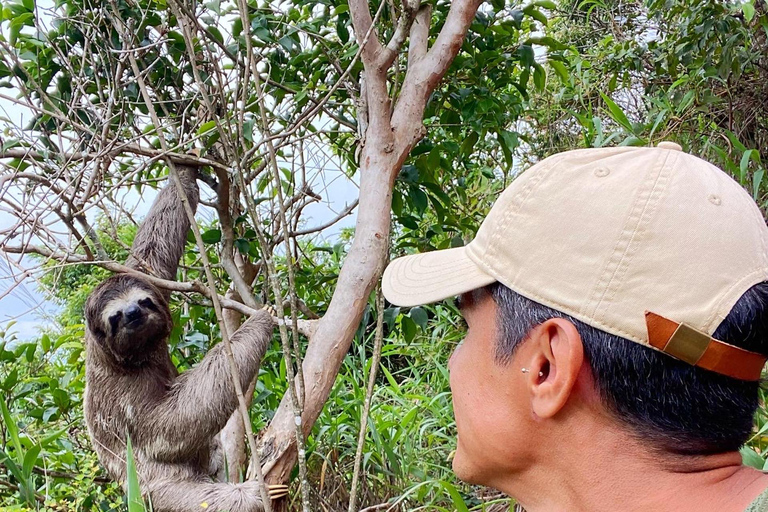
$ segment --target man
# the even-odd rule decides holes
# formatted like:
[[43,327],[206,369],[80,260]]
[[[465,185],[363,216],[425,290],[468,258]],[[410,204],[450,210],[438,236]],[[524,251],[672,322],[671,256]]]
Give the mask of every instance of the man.
[[751,435],[761,372],[768,355],[768,229],[757,206],[739,185],[717,168],[682,151],[679,145],[665,141],[656,148],[612,148],[569,151],[546,159],[520,175],[498,200],[471,243],[464,247],[394,259],[383,276],[384,295],[394,304],[412,306],[460,295],[459,305],[468,325],[467,337],[450,359],[451,383],[459,438],[453,468],[461,480],[494,487],[514,497],[529,512],[703,511],[736,512],[768,511],[768,475],[742,465],[738,450]]

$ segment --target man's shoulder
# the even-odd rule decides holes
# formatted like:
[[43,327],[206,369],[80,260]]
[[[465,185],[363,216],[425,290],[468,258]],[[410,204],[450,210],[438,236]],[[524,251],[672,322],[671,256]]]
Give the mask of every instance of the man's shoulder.
[[768,512],[768,487],[760,494],[744,512]]

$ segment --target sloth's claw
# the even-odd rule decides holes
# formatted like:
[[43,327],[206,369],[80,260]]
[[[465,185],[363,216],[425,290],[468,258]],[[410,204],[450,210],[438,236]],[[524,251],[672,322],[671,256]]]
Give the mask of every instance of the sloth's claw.
[[267,485],[269,491],[269,495],[272,500],[276,500],[284,497],[288,495],[288,491],[289,489],[288,485],[280,484]]

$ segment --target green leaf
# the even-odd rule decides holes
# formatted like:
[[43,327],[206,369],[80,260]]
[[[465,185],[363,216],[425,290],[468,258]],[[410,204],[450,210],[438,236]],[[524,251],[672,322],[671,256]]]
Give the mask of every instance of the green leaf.
[[413,206],[417,212],[421,215],[423,215],[428,205],[428,200],[427,196],[423,191],[416,187],[413,187],[409,195]]
[[551,0],[539,0],[535,1],[533,5],[534,5],[545,8],[551,10],[556,10],[557,6],[555,2]]
[[142,499],[132,446],[130,437],[128,435],[126,447],[126,467],[127,477],[126,488],[128,512],[146,512],[146,507]]
[[539,10],[534,8],[535,4],[531,4],[523,9],[523,13],[542,23],[542,25],[547,26],[548,24],[548,20],[546,16]]
[[503,153],[507,165],[511,167],[513,164],[513,153],[519,144],[518,133],[502,130],[497,133],[497,138]]
[[390,386],[394,389],[397,394],[401,394],[402,392],[398,383],[389,370],[383,365],[381,365],[380,368],[385,376]]
[[25,454],[22,466],[22,471],[25,477],[25,478],[29,478],[36,462],[39,454],[41,450],[41,447],[38,443],[29,449]]
[[207,27],[208,31],[214,39],[218,42],[223,45],[224,43],[224,39],[222,34],[220,30],[215,26],[211,26]]
[[479,134],[477,132],[473,131],[465,138],[460,147],[460,153],[465,156],[471,154],[472,151],[479,138]]
[[201,135],[206,133],[216,128],[216,121],[211,120],[201,125],[199,129],[197,131],[197,135]]
[[51,342],[50,338],[48,334],[43,334],[40,339],[41,347],[44,353],[46,353],[50,350],[51,346]]
[[402,213],[403,202],[401,193],[397,190],[394,190],[392,197],[392,211],[396,217],[401,217]]
[[452,237],[450,241],[450,246],[451,248],[462,247],[465,245],[463,238],[459,235],[455,235],[457,236]]
[[552,50],[562,50],[568,47],[564,45],[557,40],[550,36],[535,36],[537,37],[532,37],[527,40],[525,44],[537,44],[545,46]]
[[238,251],[245,255],[249,254],[250,250],[250,244],[248,240],[241,238],[239,238],[234,241],[234,244]]
[[655,120],[649,135],[649,138],[652,138],[654,133],[656,132],[658,128],[661,123],[665,118],[668,112],[665,108],[658,114]]
[[555,60],[548,60],[549,64],[553,69],[563,83],[567,84],[569,80],[569,73],[566,67],[562,62]]
[[29,343],[27,347],[25,355],[27,362],[31,363],[34,359],[35,352],[37,347],[34,343]]
[[0,450],[0,461],[11,473],[16,479],[20,481],[24,481],[24,476],[22,470],[16,463],[8,454],[5,450]]
[[450,482],[440,480],[440,485],[448,492],[451,498],[456,511],[461,512],[470,512],[465,502],[458,491]]
[[623,146],[636,146],[640,147],[646,145],[646,141],[643,139],[633,135],[629,135],[618,145]]
[[744,445],[739,451],[742,457],[742,463],[745,465],[760,469],[764,468],[765,462],[761,456],[748,446]]
[[601,92],[600,94],[603,100],[608,107],[611,118],[626,130],[631,133],[635,132],[631,123],[621,108],[608,96]]
[[9,392],[18,381],[18,369],[14,368],[8,375],[5,379],[2,384],[2,389]]
[[742,4],[741,8],[745,19],[747,23],[751,22],[754,17],[755,13],[755,8],[752,2],[750,1]]
[[747,175],[749,164],[750,159],[753,153],[756,153],[756,150],[752,149],[747,149],[743,154],[741,159],[739,168],[740,170],[740,182],[744,183]]
[[18,460],[22,460],[22,446],[18,434],[18,428],[10,413],[9,409],[4,400],[3,399],[0,403],[2,410],[3,421],[12,441],[16,452],[16,456]]
[[387,328],[391,329],[395,321],[397,316],[399,315],[400,309],[399,307],[392,307],[385,309],[383,320],[387,327]]
[[760,192],[760,188],[764,175],[765,170],[761,168],[753,174],[753,197],[756,202],[759,198]]
[[422,330],[426,330],[427,326],[428,316],[426,312],[423,308],[419,307],[415,307],[410,310],[409,315],[416,325],[418,325]]
[[201,234],[202,241],[207,244],[214,244],[220,242],[222,235],[220,229],[210,229]]
[[69,426],[67,426],[52,433],[43,438],[39,443],[41,447],[45,447],[57,439],[63,434],[69,431]]
[[52,391],[52,396],[57,407],[62,410],[66,410],[70,404],[70,398],[68,394],[64,389],[59,388]]
[[410,317],[404,316],[401,319],[401,328],[406,342],[409,343],[413,342],[417,332],[417,327],[414,321]]
[[253,138],[254,128],[256,120],[255,118],[247,119],[243,124],[243,136],[247,141],[254,142]]
[[347,19],[341,16],[338,16],[336,22],[336,28],[337,34],[341,42],[345,45],[349,40],[349,35],[350,37],[349,31],[347,27]]
[[685,110],[692,104],[695,97],[695,91],[690,89],[684,96],[679,105],[678,110],[681,112]]
[[290,53],[293,49],[295,46],[295,44],[293,40],[289,35],[285,35],[278,40],[278,44],[283,47],[286,51]]
[[544,91],[546,84],[546,73],[543,67],[538,63],[534,63],[533,79],[535,87],[540,91]]

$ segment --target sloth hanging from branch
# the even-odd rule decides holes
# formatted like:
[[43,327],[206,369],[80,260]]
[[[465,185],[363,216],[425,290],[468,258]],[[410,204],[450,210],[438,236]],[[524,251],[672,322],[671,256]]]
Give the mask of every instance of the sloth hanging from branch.
[[[222,343],[209,351],[199,365],[179,375],[170,358],[167,341],[173,325],[168,303],[171,292],[162,291],[138,274],[118,274],[104,281],[89,295],[85,308],[86,324],[86,371],[85,416],[91,439],[101,462],[111,477],[126,485],[126,439],[130,436],[141,486],[156,512],[183,512],[204,509],[208,512],[258,512],[264,509],[256,481],[235,484],[215,481],[215,476],[225,463],[217,436],[237,407],[237,399]],[[166,280],[175,279],[178,264],[183,252],[190,223],[174,184],[170,180],[156,199],[137,233],[126,266]],[[269,313],[261,311],[249,319],[232,335],[231,346],[242,387],[246,388],[258,371],[260,362],[272,337],[273,327]],[[177,166],[178,174],[191,208],[195,211],[199,198],[196,168]],[[270,486],[270,495],[274,498],[286,495],[286,486]]]

